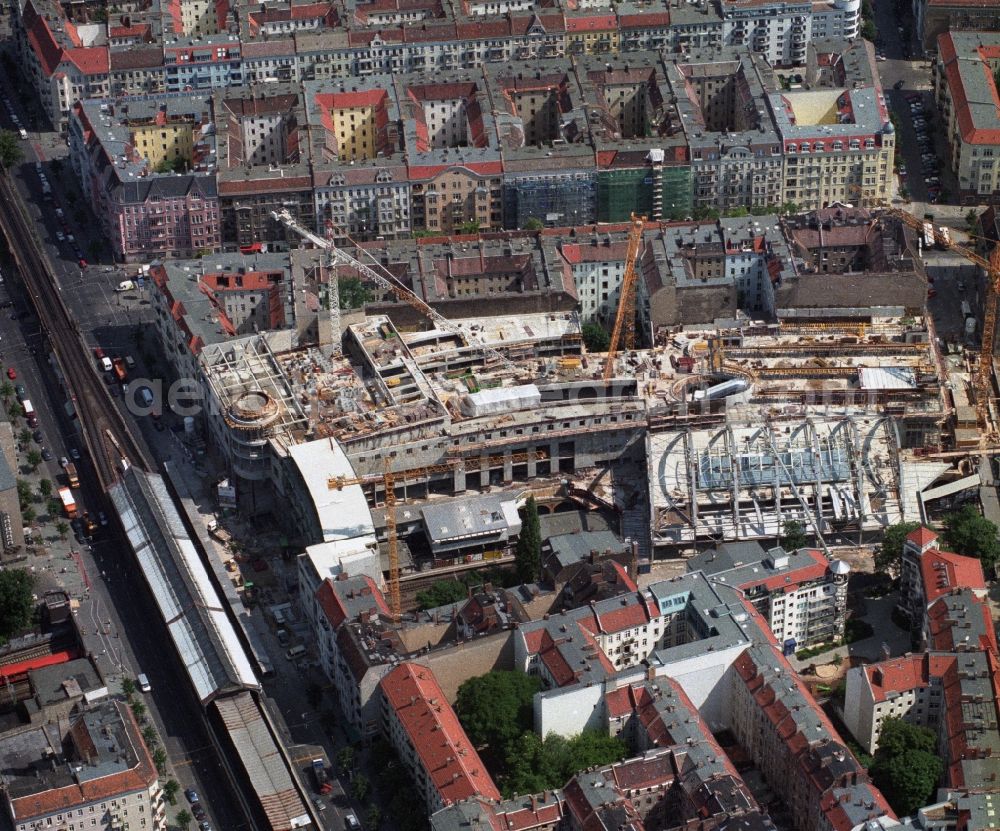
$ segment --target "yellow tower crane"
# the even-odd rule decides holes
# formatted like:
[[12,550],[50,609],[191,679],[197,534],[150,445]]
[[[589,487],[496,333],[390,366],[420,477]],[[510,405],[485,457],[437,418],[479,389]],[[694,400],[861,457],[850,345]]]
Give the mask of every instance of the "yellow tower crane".
[[645,217],[638,217],[632,213],[624,273],[619,294],[619,301],[603,374],[604,380],[610,380],[614,373],[614,364],[617,353],[624,342],[624,348],[631,351],[635,346],[637,261],[641,245],[645,221]]
[[401,618],[400,576],[397,531],[395,509],[397,502],[395,491],[397,483],[425,477],[437,473],[453,472],[468,463],[485,463],[490,466],[503,463],[517,464],[547,458],[542,450],[500,456],[459,458],[448,462],[400,471],[391,471],[389,460],[385,460],[385,467],[382,473],[359,477],[334,476],[327,479],[328,490],[339,490],[352,485],[383,485],[385,496],[386,535],[389,549],[390,571],[389,587],[390,591],[390,607],[394,622]]

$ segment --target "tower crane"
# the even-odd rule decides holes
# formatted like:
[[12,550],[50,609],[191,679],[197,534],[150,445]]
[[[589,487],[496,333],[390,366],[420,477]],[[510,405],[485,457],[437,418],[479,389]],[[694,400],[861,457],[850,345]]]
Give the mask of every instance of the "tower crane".
[[636,267],[646,217],[637,217],[633,212],[631,219],[624,273],[619,294],[619,301],[612,333],[603,372],[603,380],[610,380],[614,373],[615,357],[624,342],[624,349],[631,350],[635,345],[636,285],[637,274]]
[[[984,269],[987,275],[982,340],[974,382],[977,415],[983,444],[996,438],[996,432],[990,420],[989,405],[991,386],[992,360],[1000,290],[1000,242],[994,245],[987,259],[967,247],[950,242],[950,235],[935,230],[935,238],[949,250]],[[907,211],[895,208],[884,211],[883,215],[893,216],[921,233],[926,223]]]
[[[471,343],[471,337],[448,319],[439,313],[402,283],[365,250],[364,254],[371,260],[372,265],[365,264],[334,244],[332,240],[323,238],[307,229],[295,220],[287,209],[271,212],[272,217],[310,242],[315,246],[328,252],[335,261],[358,270],[381,287],[391,292],[399,299],[406,303],[432,322],[437,327]],[[497,350],[483,343],[473,344],[489,358],[511,372],[518,373],[524,371]]]
[[[458,458],[448,462],[400,471],[391,471],[391,461],[386,458],[383,473],[358,477],[337,476],[328,478],[327,485],[329,490],[339,490],[352,485],[383,485],[385,496],[386,535],[389,548],[390,572],[390,607],[394,622],[401,618],[400,580],[397,530],[395,514],[396,500],[395,490],[397,483],[428,476],[437,473],[452,472],[464,466],[466,458]],[[530,451],[507,456],[473,457],[467,461],[485,461],[488,465],[510,462],[515,464],[547,458],[543,451]]]

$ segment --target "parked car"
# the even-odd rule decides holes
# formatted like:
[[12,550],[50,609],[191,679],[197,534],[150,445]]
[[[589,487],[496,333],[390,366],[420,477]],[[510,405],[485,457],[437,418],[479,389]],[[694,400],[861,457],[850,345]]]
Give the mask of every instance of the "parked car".
[[40,444],[43,440],[43,433],[39,428],[33,431],[32,437],[35,442]]
[[81,457],[78,449],[74,447],[69,447],[69,453],[70,457],[75,461],[79,461]]
[[11,380],[16,380],[17,374],[15,367],[9,367],[7,370],[7,377]]
[[199,802],[199,796],[197,792],[192,788],[187,788],[184,792],[187,799],[189,803],[193,804]]
[[47,448],[43,447],[41,451],[41,455],[44,461],[50,461],[53,459],[53,455],[51,451]]

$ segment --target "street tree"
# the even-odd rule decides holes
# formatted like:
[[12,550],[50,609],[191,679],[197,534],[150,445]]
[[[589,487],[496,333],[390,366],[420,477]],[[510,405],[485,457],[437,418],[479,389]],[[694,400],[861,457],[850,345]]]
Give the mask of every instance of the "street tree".
[[168,759],[166,752],[162,747],[157,747],[151,754],[155,765],[160,775],[164,775],[166,771],[166,767]]
[[171,805],[175,804],[177,794],[180,789],[180,785],[176,780],[170,779],[163,784],[163,791],[165,796]]
[[46,478],[42,478],[39,482],[38,488],[43,497],[47,497],[51,495],[53,487],[52,485],[52,481]]
[[524,507],[520,511],[522,526],[518,539],[515,552],[516,570],[518,578],[522,583],[535,581],[539,577],[541,561],[541,534],[537,506],[533,496],[529,496]]
[[998,530],[995,524],[981,515],[973,504],[966,504],[959,511],[945,515],[943,541],[955,552],[962,555],[980,559],[985,572],[991,574],[994,565],[1000,557],[1000,542],[997,537]]
[[357,773],[351,781],[351,793],[354,799],[360,802],[364,801],[370,790],[371,785],[370,781],[366,775],[362,773]]
[[354,748],[348,745],[340,750],[336,758],[337,767],[340,772],[345,774],[353,770],[355,761],[355,753]]
[[36,511],[29,505],[22,509],[22,523],[27,526],[29,526],[34,522],[37,517]]
[[136,682],[132,678],[125,676],[122,680],[122,691],[126,698],[129,699],[136,693]]
[[154,726],[150,724],[143,728],[142,735],[147,748],[154,748],[158,742],[158,735]]
[[32,432],[27,428],[22,428],[18,435],[19,442],[23,445],[28,445],[32,438]]
[[146,712],[146,705],[140,700],[137,699],[132,701],[130,705],[135,718],[140,721],[142,720]]
[[42,462],[41,454],[37,449],[33,449],[26,455],[26,461],[30,469],[34,472]]
[[479,747],[486,746],[499,751],[523,732],[531,729],[533,722],[533,696],[540,688],[540,679],[518,672],[498,670],[466,680],[458,689],[455,708],[461,722],[473,744]]
[[17,134],[11,131],[5,130],[0,130],[0,163],[6,171],[21,161],[23,157],[23,152]]
[[178,825],[182,829],[188,829],[192,821],[192,817],[190,813],[187,809],[183,809],[176,815],[175,819]]
[[55,498],[51,498],[47,500],[46,506],[48,515],[53,518],[59,516],[63,506],[61,501]]
[[0,572],[0,644],[5,643],[12,637],[22,631],[31,621],[35,605],[32,592],[34,580],[31,574],[24,569],[6,569]]
[[68,524],[64,521],[60,520],[56,526],[56,530],[61,540],[65,541],[67,539],[70,528]]

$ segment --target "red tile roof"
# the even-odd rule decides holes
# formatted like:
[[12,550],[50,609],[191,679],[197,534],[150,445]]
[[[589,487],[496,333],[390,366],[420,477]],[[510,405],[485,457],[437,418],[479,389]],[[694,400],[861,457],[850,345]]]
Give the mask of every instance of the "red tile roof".
[[920,558],[920,568],[925,600],[928,604],[957,587],[981,590],[985,590],[985,581],[981,562],[977,559],[935,549],[928,549]]
[[922,526],[907,535],[906,539],[914,544],[921,550],[928,546],[933,544],[939,536],[926,527]]
[[475,749],[471,745],[455,713],[430,669],[420,664],[405,662],[381,679],[381,689],[408,737],[428,778],[433,784],[445,805],[476,796],[499,800],[501,796]]
[[[974,103],[984,103],[978,93],[967,91],[962,76],[962,67],[958,61],[980,60],[980,69],[983,73],[987,92],[995,108],[995,121],[1000,121],[1000,98],[993,78],[992,67],[1000,57],[1000,47],[979,46],[975,56],[966,54],[958,55],[951,33],[944,33],[938,37],[939,58],[944,68],[958,126],[964,142],[979,144],[1000,144],[1000,129],[977,127],[974,120],[970,106],[970,95],[975,95]],[[975,68],[966,66],[966,72],[976,72]]]

